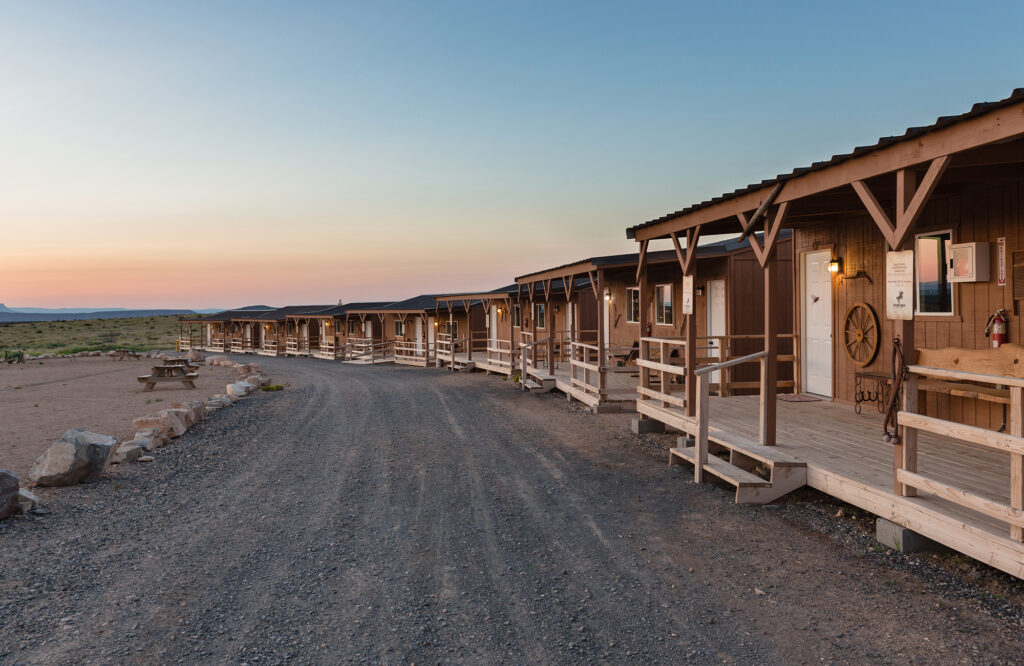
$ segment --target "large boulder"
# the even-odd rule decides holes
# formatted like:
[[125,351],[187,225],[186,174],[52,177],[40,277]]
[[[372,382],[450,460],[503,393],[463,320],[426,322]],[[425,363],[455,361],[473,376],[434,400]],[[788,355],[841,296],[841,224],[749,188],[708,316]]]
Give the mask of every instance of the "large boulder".
[[237,373],[240,377],[244,377],[248,375],[261,372],[261,367],[255,363],[244,363],[235,365]]
[[169,439],[178,437],[186,432],[187,424],[180,410],[171,409],[152,413],[148,415],[133,419],[132,425],[136,432],[144,430],[151,429],[165,436]]
[[0,521],[21,512],[21,508],[19,500],[19,479],[11,470],[5,469],[0,469]]
[[216,394],[205,400],[205,407],[208,413],[209,412],[215,411],[231,405],[233,401],[225,394]]
[[191,349],[188,353],[187,357],[189,362],[196,363],[202,363],[205,358],[204,354],[199,350],[195,349]]
[[63,486],[98,480],[106,466],[118,442],[115,437],[98,434],[79,429],[70,429],[44,453],[35,462],[29,473],[29,479],[38,486]]

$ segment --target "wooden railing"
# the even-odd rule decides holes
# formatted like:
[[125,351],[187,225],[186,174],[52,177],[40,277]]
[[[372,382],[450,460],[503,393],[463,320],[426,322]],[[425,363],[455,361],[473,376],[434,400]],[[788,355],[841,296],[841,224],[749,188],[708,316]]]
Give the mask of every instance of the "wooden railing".
[[450,363],[453,359],[453,355],[455,350],[455,344],[453,343],[451,334],[443,333],[438,333],[436,343],[436,358],[441,361],[446,361]]
[[241,338],[232,338],[230,348],[233,353],[244,353],[253,351],[253,344],[251,339]]
[[[676,397],[671,394],[683,392],[685,387],[685,376],[686,340],[682,337],[661,338],[643,337],[640,341],[639,357],[636,364],[641,368],[641,380],[637,390],[642,399],[654,399],[662,402],[664,406],[685,407],[685,397]],[[759,362],[756,354],[732,355],[733,341],[764,341],[764,336],[752,335],[698,337],[696,364],[698,368],[711,364],[716,366],[711,372],[718,372],[717,381],[707,381],[709,390],[715,390],[720,396],[727,396],[738,390],[760,388],[760,381],[738,381],[733,379],[733,369],[738,366]],[[776,381],[776,390],[794,387],[794,379],[781,379]],[[797,371],[795,353],[777,356],[779,361],[794,363],[793,373]],[[792,334],[779,334],[778,339],[791,339],[796,347],[796,336]],[[709,356],[709,350],[716,350],[720,356]]]
[[[694,372],[697,382],[696,426],[695,441],[695,458],[694,481],[698,483],[703,482],[704,467],[708,461],[710,410],[710,379],[711,373],[724,371],[732,367],[751,362],[758,362],[763,365],[768,355],[766,351],[761,351],[756,353],[722,362],[708,365],[698,369]],[[764,409],[759,411],[760,426],[759,424],[760,444],[765,444]],[[774,400],[774,395],[767,398]]]
[[[902,410],[898,414],[898,421],[903,431],[899,445],[902,450],[896,460],[894,474],[897,491],[906,496],[914,496],[919,488],[945,500],[1009,524],[1010,538],[1018,542],[1024,542],[1024,379],[912,365],[907,367],[908,374],[903,386]],[[965,445],[973,444],[1009,454],[1010,502],[1006,504],[918,473],[917,435],[921,430],[950,438],[957,443]],[[963,382],[992,386],[1009,387],[1010,396],[1008,432],[1004,433],[928,416],[918,413],[918,380],[922,377],[948,381]]]
[[420,365],[427,365],[430,357],[430,344],[419,341],[395,340],[393,344],[394,358],[397,363],[404,363]]
[[[764,335],[749,334],[751,335],[730,335],[698,337],[698,366],[708,363],[719,363],[747,356],[736,352],[736,347],[745,342],[758,343],[756,347],[763,347]],[[711,388],[723,396],[727,396],[739,390],[760,388],[760,382],[756,380],[735,380],[732,369],[728,368],[720,371],[719,381],[712,383]],[[798,340],[796,334],[778,334],[777,340],[792,340],[793,353],[776,355],[779,363],[790,363],[792,367],[792,379],[777,380],[776,388],[794,388],[798,369],[798,358],[796,352]]]
[[527,343],[520,342],[520,383],[524,391],[527,389],[526,384],[527,379],[537,366],[539,356],[537,352],[538,348],[542,346],[546,346],[549,341],[548,337]]
[[567,354],[570,365],[570,382],[574,387],[592,395],[600,401],[604,401],[611,397],[635,399],[636,395],[635,389],[610,389],[607,385],[607,375],[613,373],[636,373],[636,366],[615,366],[609,364],[609,359],[613,356],[628,354],[631,348],[606,347],[604,364],[602,364],[600,349],[596,344],[569,341]]
[[515,364],[516,355],[516,351],[511,342],[506,340],[488,340],[486,350],[486,358],[489,365],[498,367],[508,371],[510,375]]
[[272,352],[275,356],[278,352],[279,345],[276,338],[271,340],[264,340],[263,342],[257,351],[260,352]]
[[209,344],[205,345],[204,348],[209,351],[218,352],[225,352],[225,339],[222,337],[215,337],[211,338]]
[[191,350],[192,346],[192,342],[191,337],[179,337],[176,341],[176,347],[177,351],[187,351]]
[[314,355],[318,357],[325,357],[333,359],[338,358],[338,351],[335,339],[333,337],[327,338],[321,338],[317,351],[313,352]]

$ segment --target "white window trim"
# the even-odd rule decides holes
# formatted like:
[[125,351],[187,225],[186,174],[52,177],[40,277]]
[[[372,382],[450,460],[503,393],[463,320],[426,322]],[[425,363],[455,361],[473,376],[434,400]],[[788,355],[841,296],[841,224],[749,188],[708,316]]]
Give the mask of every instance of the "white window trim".
[[[671,282],[655,285],[655,292],[657,296],[657,300],[655,304],[655,325],[674,326],[674,296]],[[670,307],[669,311],[670,319],[665,321],[658,321],[658,311],[661,305],[664,301],[661,297],[660,292],[663,287],[668,289]]]
[[[640,291],[639,287],[628,287],[627,289],[626,310],[627,308],[626,317],[626,323],[639,323],[639,309]],[[633,310],[631,301],[631,297],[634,293],[638,304],[637,311],[637,318],[633,319]]]
[[513,317],[512,322],[514,327],[518,327],[521,328],[521,321],[522,323],[521,314],[521,308],[520,304],[513,304]]
[[[547,303],[534,303],[534,312],[533,312],[535,323],[535,327],[538,329],[546,329],[546,321]],[[538,309],[543,307],[544,311],[543,316],[538,315]]]
[[[918,266],[917,257],[918,240],[922,237],[948,233],[951,245],[956,243],[953,228],[947,229],[935,229],[917,234],[915,234],[913,247],[914,253],[914,292],[913,296],[914,300],[914,316],[929,317],[947,317],[956,316],[957,310],[957,283],[951,283],[951,311],[947,312],[920,312],[919,285],[917,267]],[[948,271],[948,266],[943,268]]]

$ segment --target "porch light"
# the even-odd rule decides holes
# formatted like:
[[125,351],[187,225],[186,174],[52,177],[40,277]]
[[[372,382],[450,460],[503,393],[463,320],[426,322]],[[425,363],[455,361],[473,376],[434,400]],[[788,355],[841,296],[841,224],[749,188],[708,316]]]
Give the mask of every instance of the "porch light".
[[833,258],[828,262],[827,267],[829,272],[833,274],[837,274],[841,272],[842,268],[842,258]]
[[610,302],[612,299],[610,289],[606,288],[604,291],[604,300]]

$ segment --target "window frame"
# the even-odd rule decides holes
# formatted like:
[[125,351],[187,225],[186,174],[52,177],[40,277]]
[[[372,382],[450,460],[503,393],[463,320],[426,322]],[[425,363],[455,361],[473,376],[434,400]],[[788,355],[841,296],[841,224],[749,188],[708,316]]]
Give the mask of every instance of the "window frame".
[[534,316],[535,328],[540,329],[546,329],[546,302],[534,303],[534,310],[533,314]]
[[626,323],[639,324],[640,306],[640,289],[637,285],[636,287],[627,287],[626,302]]
[[521,307],[518,303],[512,305],[512,323],[513,327],[521,328]]
[[394,333],[396,337],[404,337],[405,333],[405,326],[404,322],[400,319],[396,318],[394,321]]
[[947,274],[946,281],[950,288],[950,310],[939,312],[927,312],[921,310],[920,285],[918,270],[919,249],[918,245],[920,238],[938,236],[948,233],[949,245],[955,244],[954,231],[951,227],[942,229],[935,229],[915,234],[913,247],[914,255],[913,269],[914,273],[914,316],[929,317],[957,317],[957,294],[956,283],[949,281],[948,276],[949,269],[948,264],[949,259],[948,252],[945,252],[943,269]]
[[[655,286],[656,301],[655,308],[655,324],[663,326],[674,326],[674,295],[672,287],[672,283],[662,283]],[[665,307],[665,299],[662,298],[661,293],[663,288],[668,290],[668,300],[667,311]]]
[[357,329],[356,324],[356,320],[351,318],[347,319],[347,337],[355,337]]

